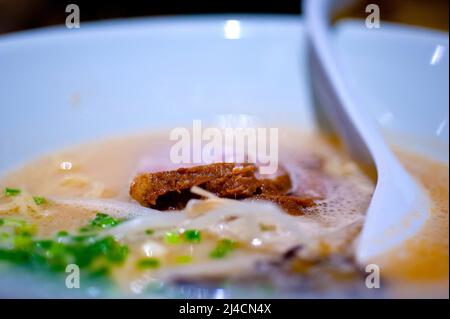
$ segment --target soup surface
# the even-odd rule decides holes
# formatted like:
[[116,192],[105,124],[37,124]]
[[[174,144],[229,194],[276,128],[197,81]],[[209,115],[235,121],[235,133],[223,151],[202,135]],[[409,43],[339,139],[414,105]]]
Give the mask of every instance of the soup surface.
[[[301,204],[295,214],[275,201],[255,196],[248,198],[219,198],[216,193],[205,190],[205,182],[192,189],[186,205],[167,211],[151,205],[142,206],[130,196],[130,186],[138,174],[172,171],[187,165],[173,164],[169,156],[172,144],[166,132],[119,137],[71,148],[33,161],[3,177],[0,184],[4,192],[0,200],[0,262],[64,275],[68,264],[78,266],[83,280],[105,279],[124,293],[139,294],[168,284],[181,285],[188,284],[222,286],[226,283],[270,288],[282,291],[364,290],[364,271],[353,260],[354,248],[374,187],[374,181],[359,168],[331,138],[285,129],[279,133],[279,169],[290,177],[288,195],[310,200],[312,204]],[[429,227],[439,230],[439,237],[429,230],[419,244],[411,244],[412,259],[429,244],[435,247],[429,258],[415,269],[407,270],[411,278],[431,279],[423,275],[434,261],[439,269],[432,272],[438,281],[448,275],[448,231],[437,220],[448,219],[448,187],[444,177],[437,182],[429,178],[423,168],[433,164],[435,171],[449,172],[447,167],[401,154],[408,167],[425,185],[434,184],[430,191],[435,204],[435,213]],[[399,277],[389,263],[386,267],[394,279]]]

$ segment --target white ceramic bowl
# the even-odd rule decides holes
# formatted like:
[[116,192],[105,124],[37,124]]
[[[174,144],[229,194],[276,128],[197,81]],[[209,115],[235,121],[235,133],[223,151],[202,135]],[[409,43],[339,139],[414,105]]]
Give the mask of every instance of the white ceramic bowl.
[[[219,114],[251,114],[272,124],[298,125],[307,130],[316,128],[312,95],[310,91],[304,29],[301,20],[294,16],[216,16],[202,17],[139,19],[82,24],[80,30],[57,27],[8,35],[0,37],[0,173],[40,154],[98,137],[187,123],[194,119],[210,118]],[[448,43],[441,34],[425,31],[403,31],[398,34],[396,29],[387,29],[369,39],[364,31],[349,24],[339,26],[335,45],[357,90],[367,95],[367,108],[387,129],[438,141],[448,154]],[[0,281],[0,296],[64,296],[70,292],[28,284],[27,277],[1,276]],[[444,53],[436,64],[428,65],[437,45],[443,45]],[[232,296],[258,296],[258,293],[233,292]],[[99,296],[99,291],[88,291],[89,296]],[[406,51],[411,58],[402,59]],[[398,35],[402,41],[393,40]],[[441,134],[435,134],[439,127]]]
[[[250,114],[259,117],[303,126],[307,129],[314,125],[309,88],[303,25],[297,17],[218,17],[156,18],[81,24],[81,29],[69,29],[58,27],[3,36],[0,40],[0,102],[2,113],[0,120],[0,172],[37,154],[96,137],[130,131],[136,131],[184,123],[191,123],[192,119],[207,118],[220,114]],[[233,40],[229,38],[229,21],[234,20]]]

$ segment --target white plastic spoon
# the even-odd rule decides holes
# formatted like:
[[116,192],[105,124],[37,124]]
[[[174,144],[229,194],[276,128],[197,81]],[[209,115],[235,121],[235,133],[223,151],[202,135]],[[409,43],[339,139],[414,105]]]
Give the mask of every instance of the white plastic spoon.
[[331,36],[330,18],[334,10],[349,1],[323,0],[308,0],[305,7],[307,28],[309,34],[311,73],[314,89],[327,118],[333,125],[352,156],[358,161],[375,166],[377,173],[377,179],[375,191],[367,212],[366,218],[356,253],[358,262],[365,264],[376,261],[376,257],[393,249],[418,232],[426,219],[429,211],[429,200],[425,193],[401,165],[386,144],[376,126],[373,119],[368,116],[362,104],[357,102],[357,95],[349,91],[345,81],[339,69],[339,62],[333,54]]

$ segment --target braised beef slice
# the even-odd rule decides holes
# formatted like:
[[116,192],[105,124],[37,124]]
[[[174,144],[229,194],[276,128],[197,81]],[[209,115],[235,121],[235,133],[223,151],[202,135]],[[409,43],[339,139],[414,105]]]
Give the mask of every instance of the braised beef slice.
[[313,199],[308,198],[304,198],[291,195],[281,195],[267,194],[257,195],[258,196],[252,197],[256,200],[264,200],[271,201],[277,204],[283,208],[287,212],[292,215],[303,215],[303,208],[315,205]]
[[142,205],[161,210],[182,209],[190,199],[198,197],[189,191],[194,186],[198,186],[220,197],[238,199],[253,198],[257,200],[268,200],[277,203],[289,213],[296,215],[301,214],[301,208],[315,204],[312,200],[289,195],[289,191],[292,185],[288,173],[283,173],[274,178],[257,178],[255,174],[256,167],[252,164],[217,163],[213,164],[154,173],[144,173],[136,176],[130,187],[130,195]]

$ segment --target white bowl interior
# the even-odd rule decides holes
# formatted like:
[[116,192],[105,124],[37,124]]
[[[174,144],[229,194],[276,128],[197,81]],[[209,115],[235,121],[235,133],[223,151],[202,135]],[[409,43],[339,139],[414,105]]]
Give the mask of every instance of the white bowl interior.
[[356,95],[361,106],[375,117],[390,143],[448,162],[449,126],[449,50],[448,33],[398,25],[382,22],[380,29],[367,29],[363,20],[350,20],[341,22],[336,27],[335,45],[341,64],[341,69],[352,92]]
[[241,17],[233,18],[233,36],[240,39],[229,39],[228,18],[220,17],[143,19],[85,24],[78,30],[59,27],[7,36],[0,39],[0,103],[2,107],[0,151],[0,172],[35,155],[96,137],[130,131],[148,130],[159,127],[173,127],[180,123],[189,124],[192,119],[205,119],[220,114],[248,114],[277,123],[288,123],[309,129],[314,126],[311,96],[309,90],[304,33],[301,21],[294,17]]

